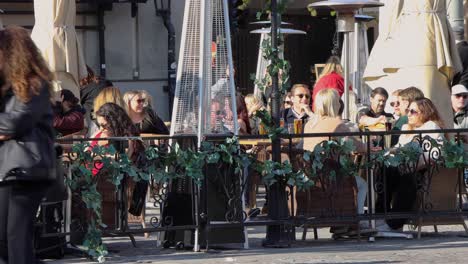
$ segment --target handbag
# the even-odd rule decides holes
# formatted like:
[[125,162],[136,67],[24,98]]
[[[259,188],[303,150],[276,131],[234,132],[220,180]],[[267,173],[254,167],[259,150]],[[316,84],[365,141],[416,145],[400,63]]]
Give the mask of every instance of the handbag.
[[27,135],[19,139],[14,138],[3,142],[0,146],[0,183],[3,183],[15,181],[48,181],[55,180],[55,156],[54,145],[46,134],[38,127],[36,127]]

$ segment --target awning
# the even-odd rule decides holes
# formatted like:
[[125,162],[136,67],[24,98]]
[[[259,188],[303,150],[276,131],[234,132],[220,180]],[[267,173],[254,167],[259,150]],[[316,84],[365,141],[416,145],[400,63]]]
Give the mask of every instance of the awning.
[[51,70],[56,74],[57,82],[54,90],[69,89],[79,98],[79,80],[86,76],[86,66],[75,29],[76,7],[75,1],[65,0],[34,0],[35,25],[32,32],[32,38],[42,53],[45,59],[49,64]]
[[[370,55],[364,75],[364,81],[373,88],[378,87],[383,87],[390,93],[397,89],[414,86],[422,90],[427,98],[434,102],[442,116],[447,127],[453,127],[452,112],[450,100],[450,83],[455,73],[461,70],[461,62],[455,44],[455,39],[447,18],[446,5],[446,0],[419,0],[405,1],[399,0],[397,1],[387,1],[386,8],[382,9],[383,17],[387,17],[388,21],[381,21],[385,26]],[[388,28],[388,33],[384,31]]]

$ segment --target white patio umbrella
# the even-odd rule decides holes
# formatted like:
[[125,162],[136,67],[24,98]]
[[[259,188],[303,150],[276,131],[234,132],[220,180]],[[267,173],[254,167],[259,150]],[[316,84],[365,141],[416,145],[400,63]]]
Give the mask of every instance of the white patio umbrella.
[[50,68],[56,75],[57,81],[54,86],[55,90],[70,89],[79,99],[79,80],[87,75],[86,66],[75,29],[76,7],[75,1],[69,0],[34,0],[35,25],[32,32],[32,38],[42,53]]
[[[437,107],[447,127],[453,127],[453,115],[450,102],[450,82],[456,72],[461,69],[461,63],[456,48],[453,33],[448,21],[445,0],[419,0],[399,1],[390,1],[389,8],[393,7],[393,13],[389,15],[389,20],[396,19],[394,24],[390,20],[387,25],[388,33],[384,32],[379,37],[370,55],[364,75],[364,81],[373,88],[378,87],[383,87],[390,93],[397,89],[413,86],[422,90],[427,98],[431,99]],[[383,12],[390,11],[384,8]]]

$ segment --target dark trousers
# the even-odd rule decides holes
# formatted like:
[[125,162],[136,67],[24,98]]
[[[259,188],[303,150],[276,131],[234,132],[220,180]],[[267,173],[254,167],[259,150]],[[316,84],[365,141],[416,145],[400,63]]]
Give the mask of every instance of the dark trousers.
[[[401,174],[397,168],[393,167],[385,168],[385,192],[378,193],[376,203],[376,213],[383,213],[386,207],[387,212],[399,213],[410,212],[414,210],[414,206],[417,196],[417,190],[416,175],[412,174]],[[402,228],[407,221],[407,218],[402,218],[398,219],[390,219],[385,222],[393,229],[397,229]],[[383,182],[383,174],[382,176],[382,184]]]
[[27,264],[36,263],[36,259],[34,255],[33,237],[34,231],[34,222],[38,207],[42,199],[45,195],[48,185],[40,183],[16,183],[10,185],[0,186],[0,257],[1,255],[0,263],[2,263],[2,258],[6,263],[15,264]]

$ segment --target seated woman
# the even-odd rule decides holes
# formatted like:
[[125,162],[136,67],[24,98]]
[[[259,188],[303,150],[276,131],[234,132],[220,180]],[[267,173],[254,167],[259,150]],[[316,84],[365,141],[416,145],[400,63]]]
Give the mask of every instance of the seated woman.
[[[139,134],[138,129],[133,124],[131,120],[123,108],[113,103],[106,103],[100,107],[98,111],[95,113],[99,129],[99,131],[92,137],[96,139],[92,141],[90,146],[91,148],[97,145],[106,145],[110,142],[101,140],[95,140],[100,138],[117,137],[123,137],[138,136]],[[130,196],[128,192],[130,202],[129,207],[129,212],[134,215],[138,216],[142,214],[140,220],[143,227],[145,227],[144,216],[144,211],[142,212],[144,205],[144,201],[148,185],[148,181],[140,181],[134,184],[133,181],[128,181],[127,186],[129,190],[133,190]],[[141,155],[144,155],[145,148],[142,142],[138,140],[129,140],[127,153],[130,159],[135,166],[139,166],[138,162]],[[95,164],[92,171],[93,175],[97,175],[103,168],[103,163]],[[122,146],[118,144],[115,149],[119,150]],[[134,205],[138,203],[138,207]],[[146,238],[149,234],[145,234]],[[120,151],[124,151],[121,148]],[[138,200],[140,202],[134,202]]]
[[[304,129],[304,133],[324,133],[347,132],[358,132],[359,130],[355,124],[342,120],[339,112],[340,108],[340,98],[338,92],[334,89],[325,89],[318,92],[315,98],[315,114],[318,116],[316,120],[307,122]],[[358,189],[357,200],[358,214],[364,214],[364,204],[367,192],[367,183],[361,177],[357,176],[356,181]],[[313,151],[316,145],[317,145],[324,141],[328,140],[328,137],[308,137],[304,139],[304,144],[303,146],[304,150]],[[352,140],[358,152],[362,152],[366,149],[357,137],[349,137],[348,140]]]
[[[101,138],[117,137],[134,136],[138,136],[139,134],[137,130],[128,116],[124,109],[116,104],[112,103],[104,103],[98,110],[95,114],[97,123],[99,128],[97,132],[90,137],[94,138],[90,144],[90,149],[97,145],[103,146],[107,146],[109,142],[105,140],[97,140]],[[93,175],[96,175],[100,170],[103,166],[98,164],[93,169]]]
[[[377,197],[376,208],[376,212],[384,212],[384,208],[391,212],[412,212],[417,196],[417,175],[413,172],[409,173],[400,171],[398,168],[390,167],[386,170],[386,197],[381,194]],[[408,124],[402,126],[402,131],[415,131],[415,134],[404,134],[400,135],[397,147],[402,147],[419,137],[418,130],[423,130],[442,129],[445,127],[438,111],[432,101],[426,98],[422,98],[411,103],[409,107],[408,118]],[[377,228],[381,231],[401,230],[404,225],[407,221],[406,217],[405,219],[391,219],[381,223]],[[427,136],[439,142],[445,137],[442,133],[422,133],[422,138]],[[419,173],[424,173],[424,168],[425,163],[421,155],[418,165],[422,165],[417,169]],[[430,153],[424,153],[424,160],[430,160]],[[431,151],[438,151],[434,147]],[[384,199],[387,202],[384,204]]]
[[253,94],[247,94],[245,97],[245,102],[248,113],[249,122],[251,129],[251,134],[255,135],[260,133],[259,132],[260,120],[259,118],[255,116],[255,113],[260,110],[264,110],[265,108],[263,104],[262,100]]
[[152,108],[150,95],[146,92],[142,90],[133,90],[125,93],[123,99],[127,108],[128,115],[139,130],[140,133],[157,134],[169,134],[169,130],[160,117],[156,114]]
[[248,111],[246,105],[245,100],[243,95],[239,93],[236,96],[237,117],[239,129],[238,134],[241,135],[250,135],[251,133],[251,128],[249,120]]

